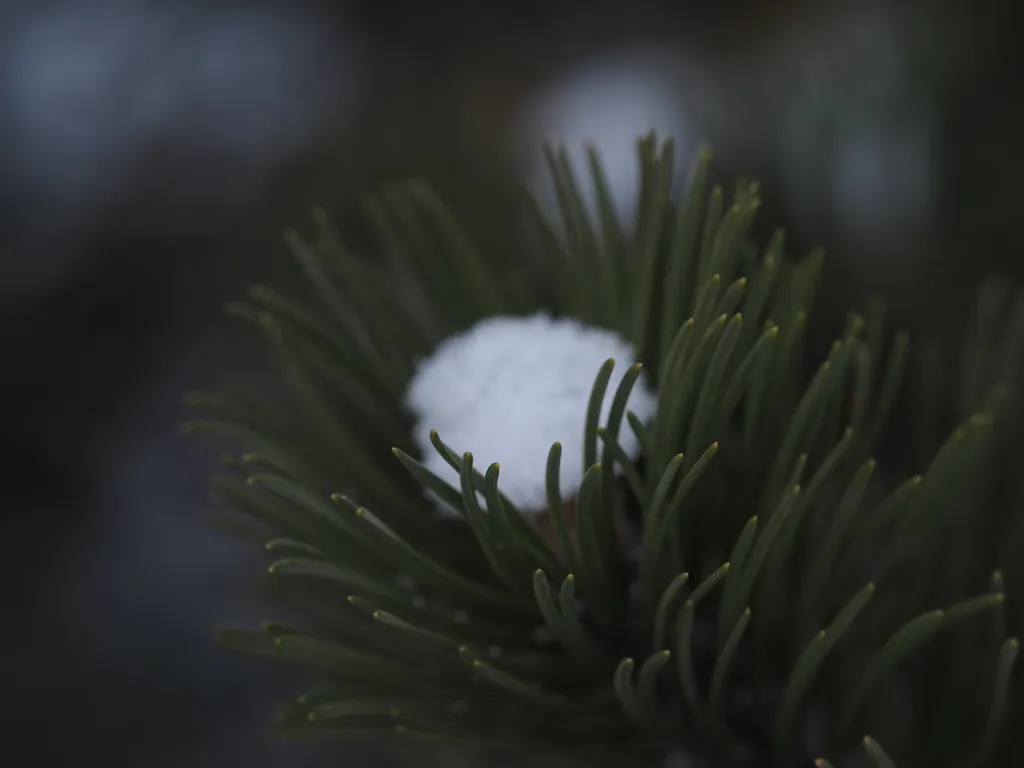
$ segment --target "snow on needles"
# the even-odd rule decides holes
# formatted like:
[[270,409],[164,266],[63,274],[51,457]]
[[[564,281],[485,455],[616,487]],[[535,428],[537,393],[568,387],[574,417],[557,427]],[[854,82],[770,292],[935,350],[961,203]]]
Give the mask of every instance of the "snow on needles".
[[[416,418],[414,436],[426,467],[458,488],[459,477],[430,444],[430,430],[437,430],[442,440],[457,452],[473,452],[475,467],[481,471],[494,462],[500,463],[499,485],[503,493],[524,512],[542,513],[547,507],[545,485],[546,460],[552,443],[562,443],[560,483],[563,498],[573,498],[583,477],[583,447],[586,413],[596,374],[609,357],[617,361],[602,406],[601,424],[606,424],[614,392],[635,358],[634,346],[612,331],[585,326],[575,319],[555,319],[542,314],[529,317],[498,317],[486,319],[469,330],[442,342],[433,354],[419,363],[406,396],[406,404]],[[658,400],[641,375],[631,391],[628,407],[645,423],[653,417]],[[624,449],[634,459],[640,447],[629,425],[622,425],[618,438]]]

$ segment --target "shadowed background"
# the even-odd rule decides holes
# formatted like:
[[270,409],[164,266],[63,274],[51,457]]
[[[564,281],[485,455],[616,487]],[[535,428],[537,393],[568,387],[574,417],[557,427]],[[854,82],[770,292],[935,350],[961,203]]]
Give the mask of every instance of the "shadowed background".
[[502,247],[514,219],[509,185],[543,178],[542,140],[595,141],[603,155],[620,209],[629,212],[636,184],[633,139],[650,128],[676,137],[681,179],[701,139],[713,142],[723,180],[744,173],[762,180],[764,227],[783,223],[797,252],[823,243],[830,256],[818,321],[829,338],[845,309],[877,291],[889,297],[896,323],[941,341],[961,322],[978,280],[993,270],[1020,276],[1024,110],[1014,1],[924,2],[763,1],[590,3],[520,2],[508,10],[451,2],[401,6],[368,2],[169,3],[98,0],[91,2],[0,2],[0,310],[4,504],[14,527],[4,580],[7,744],[24,745],[33,765],[292,767],[395,764],[396,758],[336,746],[271,744],[267,739],[275,699],[301,690],[294,675],[212,652],[210,636],[214,623],[254,623],[270,615],[253,588],[260,558],[201,526],[217,447],[179,438],[183,392],[213,387],[222,375],[265,377],[261,346],[222,318],[222,306],[253,280],[287,283],[295,279],[279,234],[318,204],[354,221],[360,192],[407,174],[424,175],[444,192],[485,247]]

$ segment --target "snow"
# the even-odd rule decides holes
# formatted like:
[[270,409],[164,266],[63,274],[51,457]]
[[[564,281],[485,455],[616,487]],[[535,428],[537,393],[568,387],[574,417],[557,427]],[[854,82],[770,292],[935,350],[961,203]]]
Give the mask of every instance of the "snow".
[[[473,452],[475,467],[482,472],[493,462],[500,462],[499,488],[521,511],[542,514],[547,508],[545,485],[546,461],[552,443],[562,443],[561,491],[565,499],[573,498],[582,480],[585,418],[594,381],[601,366],[610,358],[617,361],[603,402],[601,424],[606,424],[615,390],[635,360],[634,346],[613,331],[586,326],[576,320],[541,314],[529,317],[495,317],[441,343],[432,355],[420,362],[406,395],[406,405],[417,419],[413,435],[426,467],[458,488],[459,477],[429,443],[431,430],[437,430],[442,440],[459,453]],[[645,423],[653,417],[658,400],[642,374],[633,387],[627,406]],[[637,458],[640,445],[628,425],[622,424],[618,439],[631,458]]]

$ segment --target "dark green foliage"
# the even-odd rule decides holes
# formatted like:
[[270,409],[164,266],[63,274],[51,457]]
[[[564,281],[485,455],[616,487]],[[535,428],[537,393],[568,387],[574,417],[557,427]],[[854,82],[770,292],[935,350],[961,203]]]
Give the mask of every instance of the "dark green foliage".
[[[552,223],[530,204],[534,242],[517,263],[499,263],[476,250],[453,216],[422,181],[390,187],[365,203],[384,257],[373,261],[346,250],[323,212],[315,212],[316,234],[286,238],[316,289],[317,300],[302,304],[258,286],[232,312],[263,327],[282,361],[304,415],[298,419],[238,392],[195,398],[215,419],[186,425],[248,449],[216,486],[246,518],[229,526],[267,544],[272,586],[306,623],[219,634],[223,648],[315,667],[325,684],[281,710],[285,733],[391,736],[557,753],[612,765],[656,765],[678,747],[725,765],[806,766],[819,754],[906,766],[1017,765],[1024,757],[1024,737],[1004,724],[1024,692],[1014,668],[1024,592],[1024,490],[1018,394],[1024,344],[1024,300],[988,290],[962,356],[946,355],[939,378],[908,379],[908,339],[887,334],[879,307],[850,319],[824,360],[805,373],[803,340],[822,262],[820,253],[796,263],[786,259],[781,231],[760,252],[748,234],[759,205],[756,185],[740,185],[727,206],[702,154],[685,195],[672,194],[673,148],[651,136],[639,142],[642,188],[636,226],[626,229],[616,216],[595,154],[588,163],[598,215],[590,213],[563,149],[548,152],[561,218]],[[644,425],[624,407],[639,366],[613,391],[607,389],[612,362],[598,373],[585,435],[586,472],[576,503],[580,535],[574,543],[562,514],[557,443],[547,459],[550,509],[563,558],[502,493],[499,467],[478,467],[434,435],[434,447],[460,474],[462,487],[451,487],[417,462],[401,400],[417,357],[485,316],[542,310],[616,330],[633,341],[660,399],[655,420]],[[622,555],[613,519],[627,509],[641,542],[635,559]],[[464,512],[464,522],[436,518],[423,487]],[[637,432],[643,460],[631,465],[617,440],[625,428]],[[603,397],[614,402],[608,423],[598,420]],[[929,445],[936,423],[951,436]]]

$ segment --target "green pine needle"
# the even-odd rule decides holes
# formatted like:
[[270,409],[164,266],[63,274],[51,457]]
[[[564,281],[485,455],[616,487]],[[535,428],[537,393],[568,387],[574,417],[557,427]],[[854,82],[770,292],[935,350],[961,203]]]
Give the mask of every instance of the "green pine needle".
[[[799,262],[787,258],[781,229],[759,253],[750,232],[761,205],[756,184],[739,184],[731,201],[715,183],[708,150],[702,151],[686,189],[673,189],[674,146],[651,135],[639,141],[640,201],[634,223],[627,225],[616,212],[599,159],[588,146],[586,176],[597,202],[593,212],[564,147],[545,151],[558,203],[554,221],[531,196],[526,213],[537,239],[512,266],[479,249],[456,215],[423,180],[391,185],[363,200],[378,252],[354,254],[323,209],[313,210],[313,233],[289,230],[284,239],[310,282],[308,301],[256,285],[227,312],[266,334],[294,400],[268,405],[241,391],[188,397],[202,415],[183,431],[216,439],[243,453],[229,457],[215,487],[240,516],[211,515],[210,523],[267,550],[269,587],[307,626],[219,631],[216,644],[229,651],[312,668],[326,684],[281,708],[282,733],[517,750],[623,765],[655,765],[680,748],[723,766],[799,766],[812,762],[810,731],[823,729],[832,760],[858,752],[879,767],[1021,764],[1024,736],[1013,727],[1024,689],[1015,668],[1024,613],[1024,442],[1018,393],[1024,390],[1024,296],[995,281],[986,288],[961,352],[941,358],[943,376],[919,380],[907,334],[887,331],[880,302],[853,313],[825,359],[805,370],[804,340],[824,262],[820,251]],[[433,431],[430,445],[459,476],[454,485],[429,470],[415,448],[402,399],[418,360],[450,336],[496,314],[565,314],[621,334],[635,345],[637,360],[608,361],[595,375],[582,435],[583,481],[574,497],[561,488],[562,445],[552,445],[546,459],[547,533],[504,494],[501,466],[475,467],[472,445],[449,446]],[[657,385],[658,411],[646,422],[626,407],[641,374]],[[623,448],[634,435],[641,450],[637,461]],[[611,387],[614,366],[626,374]],[[437,503],[457,514],[438,517]]]

